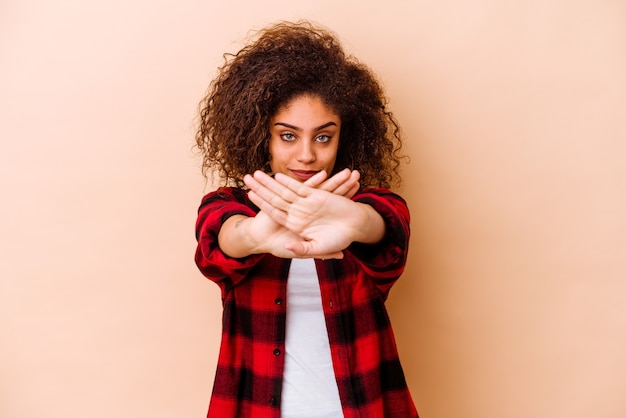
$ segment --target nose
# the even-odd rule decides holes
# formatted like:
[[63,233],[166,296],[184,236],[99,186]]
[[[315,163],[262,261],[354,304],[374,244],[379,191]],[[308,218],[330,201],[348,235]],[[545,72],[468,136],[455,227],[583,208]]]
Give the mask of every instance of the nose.
[[313,147],[312,141],[299,141],[299,146],[297,152],[297,161],[304,164],[308,164],[314,162],[316,158],[315,153]]

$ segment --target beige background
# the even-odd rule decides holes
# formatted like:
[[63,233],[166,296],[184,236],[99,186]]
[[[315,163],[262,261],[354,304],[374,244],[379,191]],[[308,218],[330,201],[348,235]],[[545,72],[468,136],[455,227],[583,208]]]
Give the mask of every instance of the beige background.
[[405,130],[411,163],[406,169],[404,190],[413,215],[410,262],[388,303],[411,390],[423,418],[621,418],[626,416],[626,65],[626,3],[621,0],[417,1],[281,1],[81,1],[5,0],[0,3],[0,235],[0,415],[4,418],[204,417],[218,350],[221,315],[218,288],[200,276],[193,263],[195,211],[205,189],[197,158],[191,150],[196,107],[225,51],[235,51],[249,30],[280,19],[309,18],[335,29],[347,48],[375,69],[385,84],[394,109]]

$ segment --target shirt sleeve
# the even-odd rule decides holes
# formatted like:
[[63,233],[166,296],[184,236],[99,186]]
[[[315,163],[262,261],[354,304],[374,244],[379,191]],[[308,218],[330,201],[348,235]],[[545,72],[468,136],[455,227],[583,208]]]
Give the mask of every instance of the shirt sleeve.
[[369,244],[355,243],[351,244],[347,250],[354,255],[365,271],[386,298],[391,287],[403,272],[406,263],[410,234],[410,213],[405,200],[398,195],[386,189],[365,189],[352,199],[360,203],[368,204],[382,216],[386,228],[385,235],[379,243],[373,245]]
[[246,194],[243,190],[234,188],[221,188],[204,197],[198,211],[198,217],[196,223],[196,239],[198,243],[195,255],[195,262],[202,274],[219,285],[224,292],[241,281],[263,256],[261,253],[241,258],[234,258],[227,255],[219,248],[218,235],[223,224],[229,217],[239,214],[247,216],[255,216],[256,211],[248,200]]

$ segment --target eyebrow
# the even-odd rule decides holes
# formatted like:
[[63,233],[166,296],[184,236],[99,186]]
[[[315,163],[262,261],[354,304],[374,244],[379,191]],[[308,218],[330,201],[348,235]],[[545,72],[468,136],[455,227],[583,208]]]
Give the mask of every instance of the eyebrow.
[[[286,123],[282,122],[278,122],[273,125],[275,126],[280,125],[278,126],[282,126],[298,131],[302,131],[302,128]],[[316,131],[318,131],[326,128],[330,126],[337,126],[336,122],[330,121],[314,129]]]

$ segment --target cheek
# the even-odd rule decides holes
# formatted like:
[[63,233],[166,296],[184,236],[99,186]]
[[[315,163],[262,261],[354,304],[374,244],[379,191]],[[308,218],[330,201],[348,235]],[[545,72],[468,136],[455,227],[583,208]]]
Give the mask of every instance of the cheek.
[[324,158],[326,161],[331,162],[336,160],[337,154],[335,151],[329,150],[329,151],[325,153]]
[[281,147],[281,142],[270,140],[268,148],[269,154],[269,162],[270,168],[274,173],[280,172],[282,164],[283,166],[285,159],[285,155],[286,150]]
[[336,163],[337,158],[337,154],[336,150],[334,150],[325,155],[325,164],[330,170],[331,171],[333,170]]
[[280,151],[277,146],[277,142],[272,138],[271,138],[268,143],[269,161],[271,162],[275,159],[274,156],[278,156],[280,155]]

